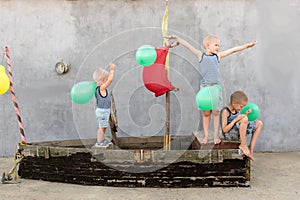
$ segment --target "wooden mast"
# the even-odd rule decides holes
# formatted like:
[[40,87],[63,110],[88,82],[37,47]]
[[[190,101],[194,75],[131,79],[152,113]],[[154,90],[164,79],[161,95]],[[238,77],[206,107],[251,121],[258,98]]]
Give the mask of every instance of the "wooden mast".
[[[166,95],[166,116],[165,127],[166,127],[164,139],[164,149],[166,150],[170,150],[170,92],[167,92]],[[166,0],[166,6],[164,16],[163,18],[162,29],[163,36],[167,36],[168,32],[167,33],[168,25],[168,0]],[[166,72],[168,80],[170,80],[169,69],[169,53],[166,58],[165,67]],[[169,45],[168,39],[164,38],[163,45],[165,46]]]

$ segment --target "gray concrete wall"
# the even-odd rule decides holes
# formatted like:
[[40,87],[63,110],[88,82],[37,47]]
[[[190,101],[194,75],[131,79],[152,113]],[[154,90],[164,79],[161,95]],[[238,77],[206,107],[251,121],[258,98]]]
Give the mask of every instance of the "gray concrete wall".
[[[140,45],[148,44],[158,47],[162,45],[161,24],[165,5],[163,0],[75,0],[71,1],[63,0],[12,0],[8,1],[0,0],[1,15],[0,26],[0,49],[4,50],[5,45],[10,46],[13,71],[14,85],[28,142],[84,138],[96,137],[97,124],[94,113],[95,100],[83,105],[73,104],[68,93],[75,83],[80,81],[91,80],[93,71],[99,66],[107,67],[110,62],[114,62],[117,66],[114,82],[110,88],[114,92],[120,128],[120,135],[141,136],[160,135],[164,133],[165,110],[165,97],[156,97],[145,89],[142,82],[142,67],[135,62],[135,51]],[[221,62],[221,71],[224,88],[223,93],[224,105],[228,102],[230,94],[236,90],[244,90],[248,95],[250,101],[259,105],[261,112],[260,118],[264,121],[265,126],[256,147],[256,151],[299,151],[300,126],[297,121],[300,117],[299,60],[300,41],[298,35],[300,28],[298,21],[300,14],[300,4],[298,0],[278,1],[232,0],[170,0],[169,13],[169,33],[179,35],[200,49],[203,37],[210,33],[219,36],[222,50],[257,39],[259,44],[254,48],[232,55]],[[201,129],[201,115],[195,104],[195,96],[198,90],[201,76],[196,58],[182,46],[170,51],[171,81],[181,91],[171,94],[171,134],[190,134],[194,131]],[[17,120],[9,92],[0,96],[0,156],[12,155],[14,146],[20,140]],[[70,71],[64,75],[58,75],[53,68],[62,59],[71,65]],[[1,64],[5,64],[5,59],[1,58]]]

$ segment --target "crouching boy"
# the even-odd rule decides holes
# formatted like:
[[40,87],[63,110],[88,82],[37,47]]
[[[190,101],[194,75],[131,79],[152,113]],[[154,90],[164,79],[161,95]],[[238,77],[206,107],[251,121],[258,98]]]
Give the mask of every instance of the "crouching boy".
[[[231,95],[229,104],[221,110],[221,122],[222,132],[225,139],[229,141],[240,141],[239,147],[243,152],[247,156],[251,159],[254,160],[253,154],[255,145],[263,127],[262,121],[258,120],[253,121],[249,122],[248,119],[247,114],[251,113],[251,109],[249,109],[243,114],[239,113],[248,102],[248,97],[244,92],[240,91],[236,91]],[[247,134],[252,134],[252,135],[249,147],[247,146],[246,137]]]

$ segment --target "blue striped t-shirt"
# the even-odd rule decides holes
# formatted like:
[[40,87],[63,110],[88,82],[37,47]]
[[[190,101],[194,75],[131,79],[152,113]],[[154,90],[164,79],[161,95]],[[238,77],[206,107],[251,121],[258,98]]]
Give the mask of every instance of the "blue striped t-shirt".
[[202,78],[200,82],[201,85],[209,83],[212,84],[210,83],[220,84],[220,77],[219,62],[217,54],[208,55],[204,53],[202,53],[202,57],[200,61],[200,67]]
[[97,107],[100,108],[105,109],[109,109],[110,107],[110,95],[108,93],[107,88],[106,91],[106,95],[107,96],[103,97],[100,92],[100,88],[101,87],[97,86],[95,95],[97,103]]

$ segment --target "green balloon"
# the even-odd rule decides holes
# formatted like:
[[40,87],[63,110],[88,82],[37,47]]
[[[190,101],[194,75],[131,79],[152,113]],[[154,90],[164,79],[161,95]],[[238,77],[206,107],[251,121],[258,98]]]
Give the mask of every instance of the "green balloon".
[[218,86],[208,86],[201,88],[199,92],[197,93],[196,98],[196,103],[199,109],[204,110],[211,110],[215,108],[218,104],[219,100],[220,87]]
[[260,110],[258,106],[256,104],[252,103],[248,103],[240,112],[242,114],[244,114],[247,110],[251,108],[252,112],[247,115],[248,118],[248,121],[253,121],[257,119],[260,114]]
[[144,66],[148,66],[152,65],[155,61],[157,57],[157,55],[156,51],[154,47],[150,45],[144,45],[139,48],[138,49],[136,53],[136,60],[140,65]]
[[92,81],[84,81],[78,83],[73,86],[70,92],[70,96],[73,101],[78,104],[84,104],[90,101],[95,94],[96,89],[97,85],[97,83]]

